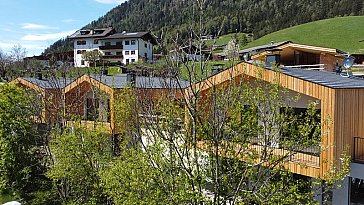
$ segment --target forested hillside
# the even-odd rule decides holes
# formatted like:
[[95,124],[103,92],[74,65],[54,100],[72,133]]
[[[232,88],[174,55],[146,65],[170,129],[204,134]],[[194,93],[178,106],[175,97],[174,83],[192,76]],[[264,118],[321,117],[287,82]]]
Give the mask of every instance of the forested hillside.
[[[221,27],[221,34],[225,34],[237,31],[240,32],[253,33],[255,39],[269,33],[292,26],[304,23],[337,16],[356,15],[364,15],[363,0],[206,0],[203,10],[203,23],[206,28],[203,34],[217,35]],[[106,15],[84,27],[93,28],[112,26],[118,31],[143,31],[148,30],[152,31],[155,35],[164,39],[168,39],[178,33],[182,38],[187,36],[189,28],[196,24],[201,14],[195,0],[130,0],[110,10]],[[68,49],[67,41],[63,42],[59,41],[45,51],[48,52],[59,48]]]

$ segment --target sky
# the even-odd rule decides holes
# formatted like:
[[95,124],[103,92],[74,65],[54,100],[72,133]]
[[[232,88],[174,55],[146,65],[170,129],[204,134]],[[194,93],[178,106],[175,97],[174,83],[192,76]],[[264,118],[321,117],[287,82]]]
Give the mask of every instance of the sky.
[[97,19],[119,4],[127,0],[0,0],[0,48],[3,52],[8,53],[14,45],[20,45],[27,50],[27,56],[39,55],[50,45],[59,39],[65,38],[92,21]]

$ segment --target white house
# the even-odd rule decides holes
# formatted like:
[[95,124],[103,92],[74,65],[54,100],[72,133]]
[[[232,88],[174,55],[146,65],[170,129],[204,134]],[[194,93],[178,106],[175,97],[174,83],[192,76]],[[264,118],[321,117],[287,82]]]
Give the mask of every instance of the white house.
[[125,64],[133,63],[138,61],[142,59],[146,61],[152,61],[153,55],[153,45],[156,45],[157,43],[156,39],[148,32],[137,32],[129,33],[125,32],[121,33],[116,33],[112,27],[107,28],[80,30],[68,37],[70,39],[74,40],[74,63],[76,67],[85,67],[89,66],[89,62],[85,61],[82,57],[82,54],[87,51],[95,50],[99,50],[103,55],[103,60],[109,62],[119,62]]

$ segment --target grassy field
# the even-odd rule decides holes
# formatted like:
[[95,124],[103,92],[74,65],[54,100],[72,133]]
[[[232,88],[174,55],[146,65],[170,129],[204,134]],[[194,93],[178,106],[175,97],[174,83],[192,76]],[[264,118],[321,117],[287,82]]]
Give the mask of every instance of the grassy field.
[[219,37],[216,39],[206,40],[205,42],[206,46],[211,47],[213,45],[220,46],[227,45],[229,42],[235,35],[236,34],[238,38],[242,37],[242,36],[247,34],[243,33],[232,33],[230,34],[224,35]]
[[295,43],[320,46],[339,49],[347,52],[364,54],[364,42],[358,42],[364,39],[364,16],[351,16],[349,17],[340,17],[317,21],[300,25],[285,29],[269,34],[251,42],[245,47],[247,48],[271,43],[271,41],[278,42],[289,40]]

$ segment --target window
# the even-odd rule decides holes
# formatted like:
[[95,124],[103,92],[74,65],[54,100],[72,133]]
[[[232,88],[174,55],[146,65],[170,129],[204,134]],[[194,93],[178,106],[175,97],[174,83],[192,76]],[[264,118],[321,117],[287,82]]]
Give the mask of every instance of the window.
[[86,120],[93,121],[97,120],[97,119],[99,115],[99,99],[87,98],[86,101],[86,116]]
[[77,54],[82,54],[86,52],[86,50],[77,50]]
[[122,42],[120,41],[121,42],[116,42],[116,45],[121,46],[122,46]]
[[129,59],[126,59],[126,64],[129,64]]
[[94,44],[98,44],[98,40],[96,38],[94,41]]
[[145,48],[149,47],[148,46],[147,43],[144,44]]
[[125,41],[125,45],[130,45],[130,43],[127,39],[127,41]]
[[105,42],[105,46],[110,46],[111,44],[111,42]]
[[135,63],[135,59],[131,59],[132,64],[134,61]]
[[135,55],[135,50],[132,50],[131,53],[131,55]]
[[81,41],[77,41],[77,45],[86,45],[86,41],[84,40],[79,40]]
[[125,51],[125,55],[129,55],[131,53],[129,51]]
[[116,55],[121,56],[122,54],[122,52],[116,52]]
[[135,40],[131,40],[131,45],[135,45],[136,43],[136,41]]
[[85,65],[85,61],[83,60],[81,60],[81,65]]
[[105,55],[111,55],[111,52],[105,52]]

